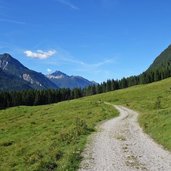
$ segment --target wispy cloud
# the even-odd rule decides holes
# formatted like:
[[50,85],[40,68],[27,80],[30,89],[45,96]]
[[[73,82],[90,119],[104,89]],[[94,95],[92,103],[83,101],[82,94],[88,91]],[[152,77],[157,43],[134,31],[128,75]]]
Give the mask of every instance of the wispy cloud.
[[112,58],[108,59],[107,59],[103,61],[97,63],[91,64],[84,63],[83,65],[89,67],[97,68],[105,65],[110,64],[114,62],[114,59]]
[[107,59],[103,61],[95,63],[87,63],[79,60],[68,58],[63,58],[64,61],[71,63],[78,64],[85,68],[90,69],[91,68],[95,69],[107,64],[110,64],[114,62],[114,59],[113,58]]
[[50,50],[46,52],[47,51],[38,50],[35,52],[34,52],[30,50],[26,50],[25,52],[24,50],[24,54],[28,57],[40,59],[46,59],[54,55],[55,53],[56,55],[56,50]]
[[25,22],[11,19],[1,18],[0,17],[0,22],[4,22],[16,24],[27,24]]
[[58,49],[58,61],[54,60],[56,61],[49,61],[48,64],[56,66],[60,67],[58,66],[62,65],[60,66],[68,65],[73,66],[73,70],[89,72],[96,72],[100,71],[104,68],[106,68],[106,66],[111,64],[116,63],[116,57],[106,58],[104,58],[104,60],[94,63],[89,63],[82,60],[77,59],[71,55],[67,51],[63,50],[62,51]]
[[74,10],[79,10],[79,7],[78,7],[72,3],[68,0],[55,0],[55,1],[60,3],[64,5],[69,7],[70,8]]

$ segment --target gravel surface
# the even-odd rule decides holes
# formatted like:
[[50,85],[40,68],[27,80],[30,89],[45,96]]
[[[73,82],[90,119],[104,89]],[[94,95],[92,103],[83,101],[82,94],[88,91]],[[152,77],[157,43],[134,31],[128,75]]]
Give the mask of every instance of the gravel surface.
[[109,120],[105,122],[99,126],[98,132],[94,133],[90,138],[90,142],[88,143],[86,148],[83,154],[83,160],[81,163],[79,171],[134,171],[138,170],[147,171],[171,171],[171,153],[165,150],[159,145],[154,142],[145,132],[144,134],[137,121],[138,114],[136,112],[124,107],[120,106],[114,106],[120,112],[120,116],[116,118]]

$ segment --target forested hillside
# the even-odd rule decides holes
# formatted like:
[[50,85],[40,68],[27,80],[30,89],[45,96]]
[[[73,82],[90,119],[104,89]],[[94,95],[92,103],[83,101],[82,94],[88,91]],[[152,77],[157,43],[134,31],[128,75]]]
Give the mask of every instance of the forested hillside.
[[170,132],[171,128],[171,78],[165,80],[150,84],[136,86],[126,89],[106,93],[94,96],[85,97],[80,99],[63,102],[57,104],[53,104],[41,106],[27,107],[29,106],[22,106],[10,108],[4,110],[0,110],[0,157],[0,170],[25,170],[26,167],[29,170],[57,170],[61,171],[66,170],[75,170],[78,168],[81,157],[81,153],[84,148],[88,136],[95,128],[96,124],[100,121],[116,116],[117,116],[117,111],[111,106],[103,102],[109,102],[113,104],[123,105],[136,110],[140,113],[139,121],[144,130],[158,142],[171,151],[171,136]]
[[[78,98],[86,96],[98,94],[116,90],[125,88],[136,85],[143,84],[151,83],[157,81],[167,78],[171,76],[171,46],[170,46],[165,50],[156,58],[152,64],[146,71],[141,74],[137,76],[132,76],[127,78],[123,78],[120,80],[107,80],[107,81],[100,84],[97,84],[91,85],[82,89],[81,88],[77,88],[71,89],[66,88],[54,90],[36,90],[22,91],[14,92],[16,91],[8,92],[0,92],[0,108],[4,108],[13,106],[24,105],[30,105],[28,106],[36,105],[40,105],[54,103],[66,100],[69,100]],[[19,80],[22,81],[22,86],[30,86],[27,84],[23,84],[25,80]],[[0,73],[3,72],[5,71],[1,71]]]

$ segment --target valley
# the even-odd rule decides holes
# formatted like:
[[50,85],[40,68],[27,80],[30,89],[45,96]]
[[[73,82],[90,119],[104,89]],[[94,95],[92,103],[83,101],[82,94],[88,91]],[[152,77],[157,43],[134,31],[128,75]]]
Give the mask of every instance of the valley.
[[0,120],[0,171],[171,171],[171,34],[171,26],[170,22],[171,14],[171,0],[162,1],[150,0],[137,1],[115,0],[46,0],[42,1],[28,0],[0,0]]
[[15,107],[0,111],[0,128],[1,132],[0,143],[1,141],[0,149],[1,163],[3,163],[0,167],[1,170],[13,168],[17,170],[22,170],[22,168],[27,168],[27,170],[46,170],[47,168],[51,168],[59,170],[64,170],[69,169],[74,170],[78,169],[81,158],[81,154],[86,144],[88,135],[94,131],[97,124],[103,120],[118,116],[118,112],[113,107],[106,104],[105,101],[117,105],[122,105],[135,110],[139,113],[138,121],[145,132],[153,138],[158,143],[168,150],[171,150],[171,136],[170,132],[171,128],[171,95],[170,87],[171,83],[171,78],[169,78],[164,80],[146,85],[140,85],[121,90],[114,91],[93,96],[86,97],[74,100],[62,102],[55,104],[40,106],[29,107],[23,106]]

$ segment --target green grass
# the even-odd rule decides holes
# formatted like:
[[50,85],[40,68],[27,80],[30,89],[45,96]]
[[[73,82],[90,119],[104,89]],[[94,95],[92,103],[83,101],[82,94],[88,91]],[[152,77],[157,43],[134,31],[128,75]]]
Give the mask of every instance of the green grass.
[[77,169],[80,161],[81,160],[80,155],[85,145],[88,136],[95,128],[98,122],[118,115],[117,111],[113,109],[112,106],[104,104],[105,101],[126,106],[139,112],[139,121],[144,130],[159,143],[169,150],[171,150],[171,78],[158,82],[146,85],[135,86],[127,89],[115,91],[71,101],[61,102],[62,103],[32,107],[28,107],[22,106],[0,111],[0,170],[60,170],[67,170],[71,171]]
[[114,104],[120,104],[126,106],[139,112],[140,113],[139,118],[139,122],[141,126],[144,130],[147,133],[156,141],[160,144],[161,144],[166,148],[171,151],[171,78],[161,81],[157,82],[146,85],[142,85],[136,86],[126,89],[107,93],[91,97],[91,101],[94,97],[94,100],[101,99],[102,101],[106,101],[110,102]]
[[28,107],[22,106],[0,111],[0,170],[41,170],[39,171],[48,170],[77,170],[80,160],[80,155],[85,145],[87,136],[93,131],[97,122],[116,116],[118,114],[116,110],[113,110],[112,106],[107,105],[102,102],[84,98],[79,100],[68,101],[56,104],[32,107]]

